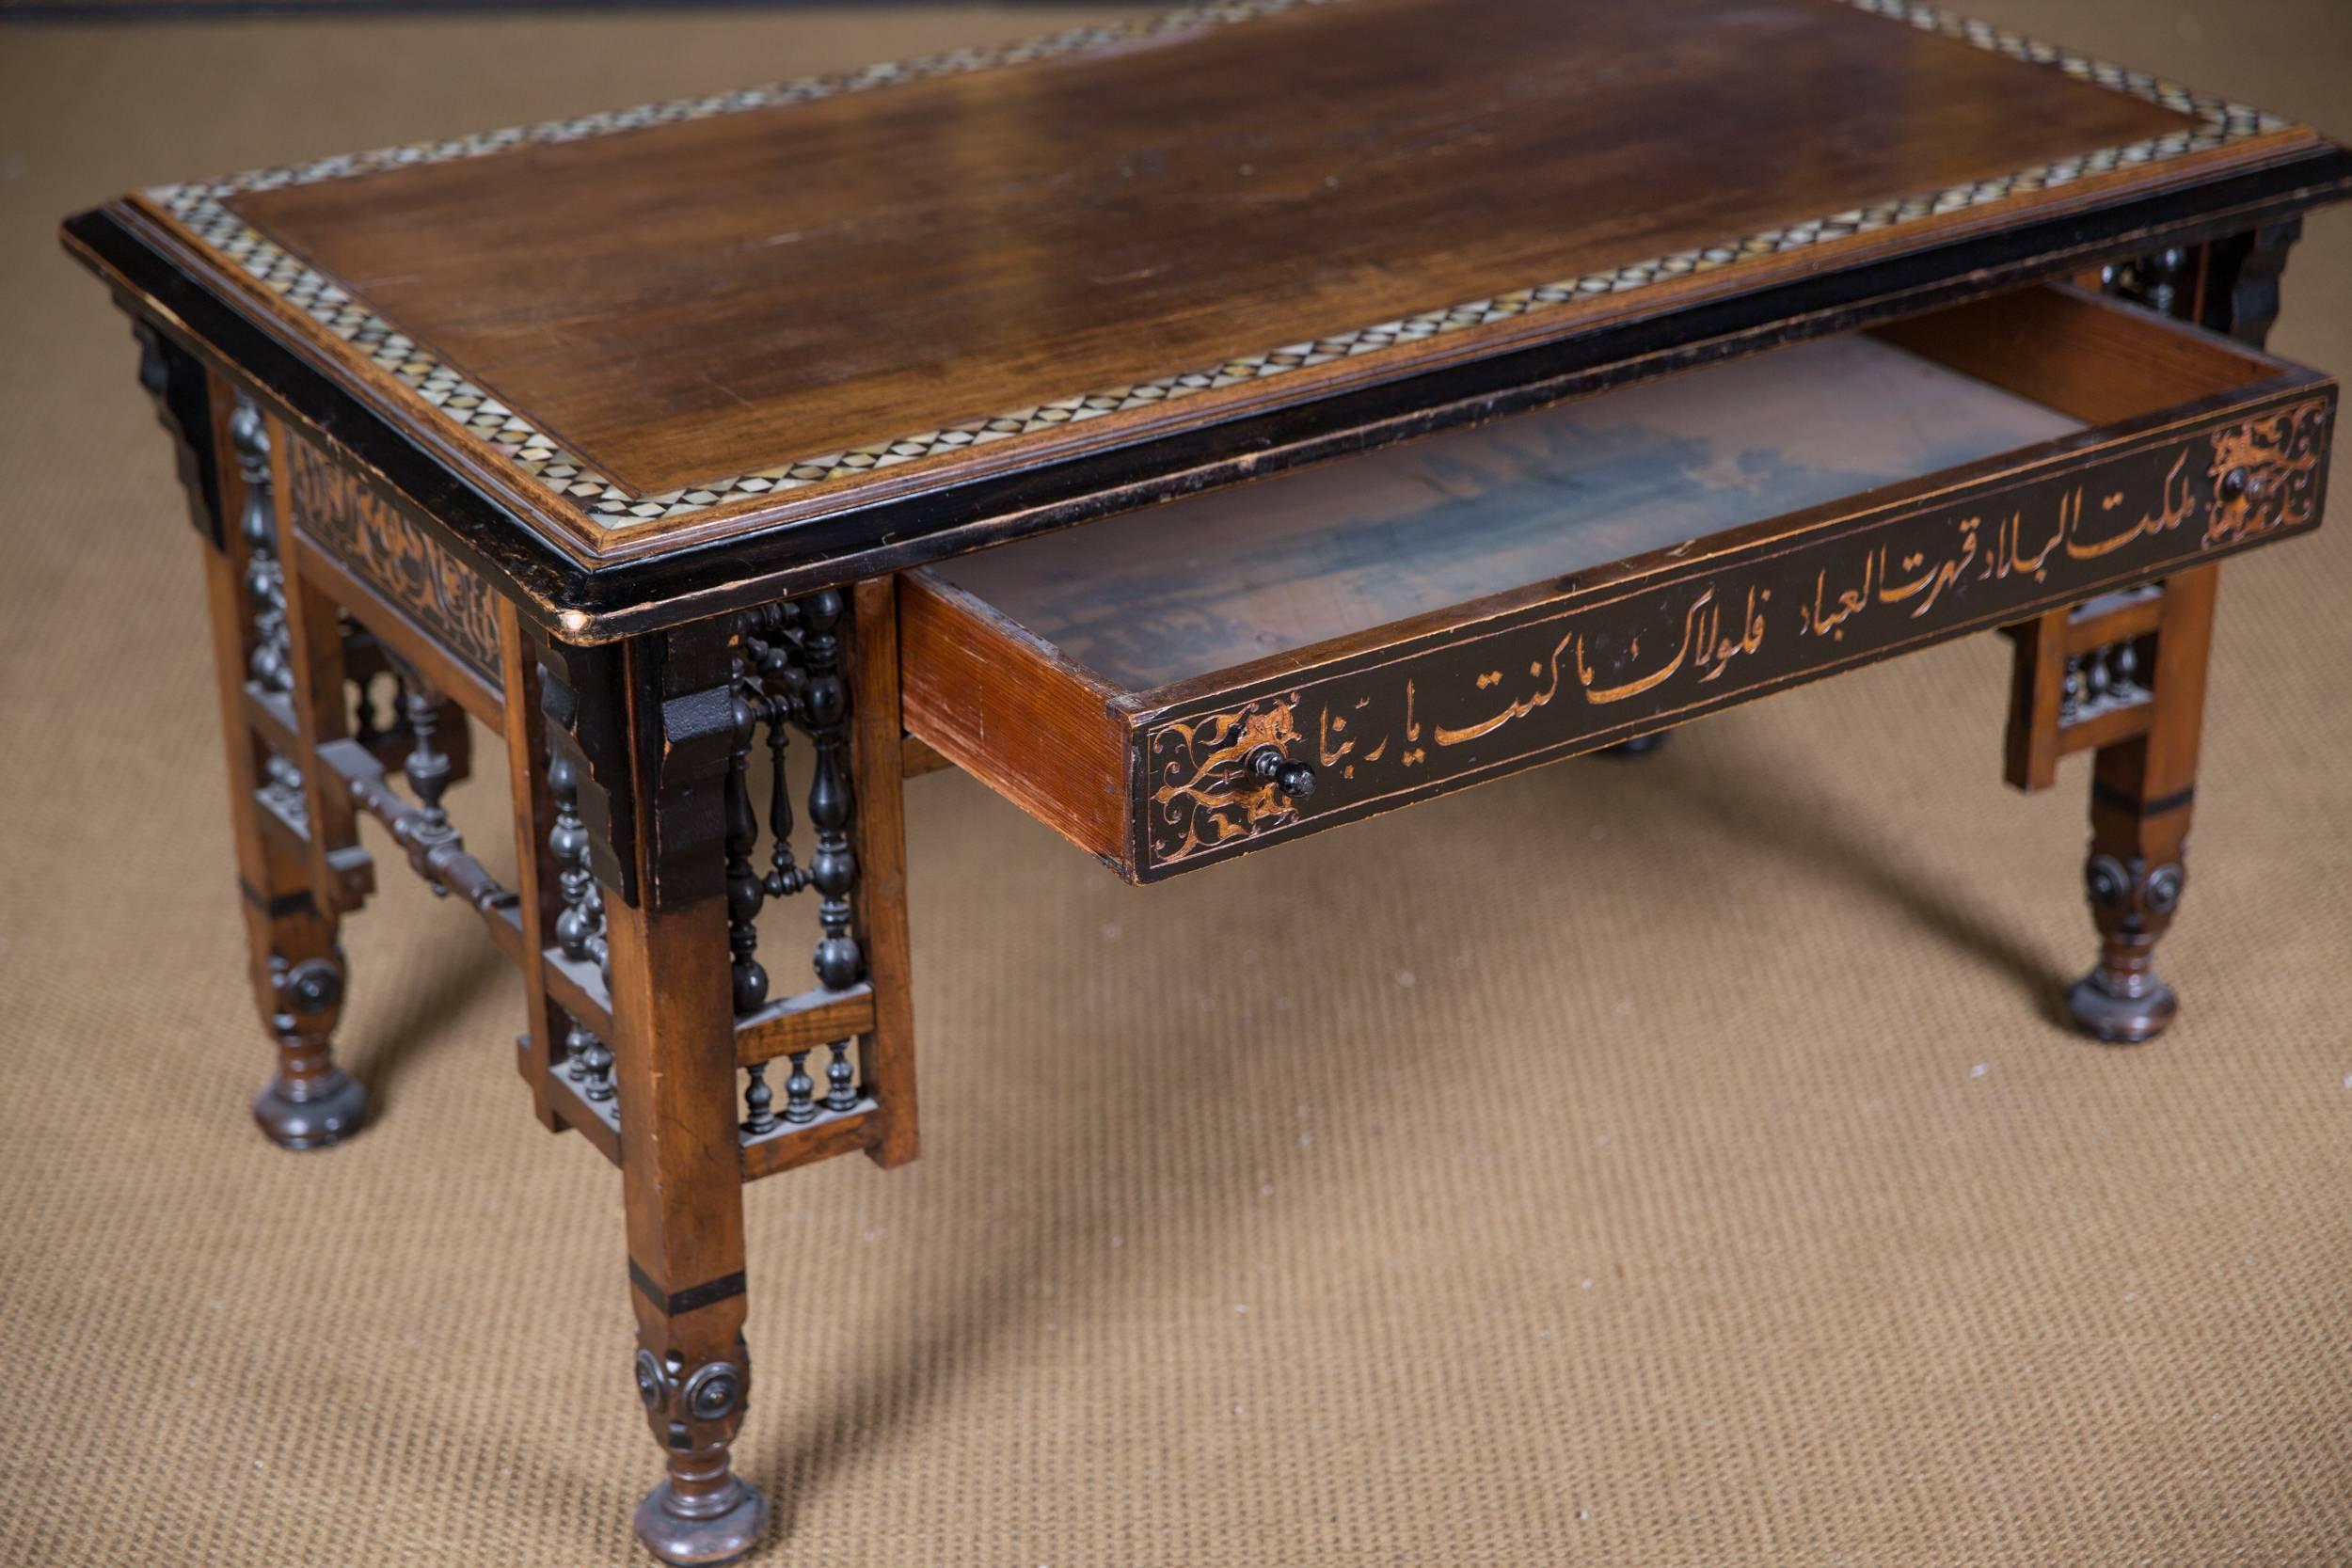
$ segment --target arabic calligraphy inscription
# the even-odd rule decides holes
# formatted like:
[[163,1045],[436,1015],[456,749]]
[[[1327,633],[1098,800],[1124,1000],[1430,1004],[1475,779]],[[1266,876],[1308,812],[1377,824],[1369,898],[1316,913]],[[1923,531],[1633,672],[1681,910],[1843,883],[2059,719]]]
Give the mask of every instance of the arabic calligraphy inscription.
[[1882,650],[2068,602],[2125,577],[2147,578],[2213,549],[2315,522],[2330,403],[2316,397],[2183,439],[2105,459],[2093,469],[2016,485],[1996,495],[1867,525],[1857,531],[1774,553],[1768,549],[1606,603],[1551,615],[1365,668],[1320,677],[1230,709],[1160,721],[1148,731],[1143,864],[1164,868],[1300,825],[1310,814],[1248,775],[1241,763],[1259,745],[1276,744],[1322,771],[1311,815],[1318,817],[1641,723],[1724,702]]

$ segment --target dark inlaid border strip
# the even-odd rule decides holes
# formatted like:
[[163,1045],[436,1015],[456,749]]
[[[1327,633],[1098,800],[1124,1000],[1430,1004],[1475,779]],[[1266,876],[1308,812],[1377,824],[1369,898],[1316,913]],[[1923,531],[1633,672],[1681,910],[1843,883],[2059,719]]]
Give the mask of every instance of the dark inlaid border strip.
[[246,901],[274,920],[298,914],[312,914],[317,911],[312,893],[307,888],[275,896],[268,895],[240,877],[239,887]]
[[2193,804],[2195,794],[2193,785],[2151,800],[2146,800],[2094,779],[2092,786],[2093,800],[2099,803],[2145,818],[2154,817],[2187,808]]
[[739,1271],[665,1296],[660,1285],[631,1258],[628,1264],[631,1282],[651,1303],[672,1316],[679,1316],[743,1293],[746,1289],[746,1275]]
[[1941,215],[2133,166],[2154,164],[2288,127],[2288,121],[1939,9],[1898,0],[1839,0],[1853,8],[2172,109],[2188,122],[2164,136],[2093,150],[1982,181],[1804,221],[1602,272],[1515,290],[1137,383],[1096,390],[875,444],[814,455],[659,494],[636,495],[588,465],[334,282],[232,214],[224,203],[238,194],[457,159],[820,99],[938,76],[1050,58],[1209,25],[1234,24],[1334,0],[1226,0],[1120,26],[1082,28],[999,50],[962,50],[863,71],[340,157],[200,183],[156,187],[146,193],[226,263],[252,277],[456,425],[485,441],[538,483],[610,528],[759,502],[770,497],[975,446],[1140,408],[1520,316]]

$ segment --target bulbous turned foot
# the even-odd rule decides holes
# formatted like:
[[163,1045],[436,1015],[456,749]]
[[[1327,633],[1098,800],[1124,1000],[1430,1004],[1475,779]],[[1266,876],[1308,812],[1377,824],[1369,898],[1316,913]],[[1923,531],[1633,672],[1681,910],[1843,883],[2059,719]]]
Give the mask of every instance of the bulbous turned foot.
[[2104,970],[2094,970],[2071,987],[2067,999],[2069,1014],[2078,1029],[2101,1041],[2113,1044],[2144,1043],[2159,1035],[2175,1020],[2179,1002],[2170,987],[2149,975],[2125,989],[2113,986]]
[[768,1527],[770,1507],[761,1492],[731,1475],[727,1485],[709,1497],[691,1498],[676,1493],[668,1479],[654,1488],[640,1503],[634,1513],[634,1532],[646,1548],[664,1562],[692,1568],[733,1561],[755,1547]]
[[253,1117],[265,1135],[280,1148],[296,1150],[323,1148],[342,1141],[360,1130],[368,1099],[363,1085],[339,1069],[297,1097],[283,1081],[275,1081],[256,1097],[252,1104]]
[[1669,732],[1661,731],[1630,738],[1602,749],[1595,755],[1627,761],[1639,760],[1654,754],[1668,743]]

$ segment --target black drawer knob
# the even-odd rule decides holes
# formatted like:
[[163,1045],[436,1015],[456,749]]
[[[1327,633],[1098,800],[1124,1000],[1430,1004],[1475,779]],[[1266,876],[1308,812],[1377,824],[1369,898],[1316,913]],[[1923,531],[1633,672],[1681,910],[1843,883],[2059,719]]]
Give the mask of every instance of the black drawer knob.
[[1313,768],[1306,764],[1288,759],[1278,746],[1266,745],[1256,749],[1248,759],[1248,771],[1256,779],[1272,784],[1277,792],[1293,800],[1304,800],[1312,794],[1317,781]]
[[2251,486],[2249,474],[2247,468],[2241,467],[2232,468],[2222,478],[2219,487],[2220,495],[2225,501],[2233,501],[2248,495]]

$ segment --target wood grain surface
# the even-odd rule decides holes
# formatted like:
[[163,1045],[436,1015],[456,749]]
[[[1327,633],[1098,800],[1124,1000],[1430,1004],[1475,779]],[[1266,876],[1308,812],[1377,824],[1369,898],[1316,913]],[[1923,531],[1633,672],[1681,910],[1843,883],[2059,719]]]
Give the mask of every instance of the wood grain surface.
[[1359,0],[1170,35],[1134,47],[471,159],[242,195],[230,206],[626,485],[649,493],[1174,371],[2013,170],[2184,128],[2184,115],[1822,0],[1688,0],[1565,8],[1550,0]]

